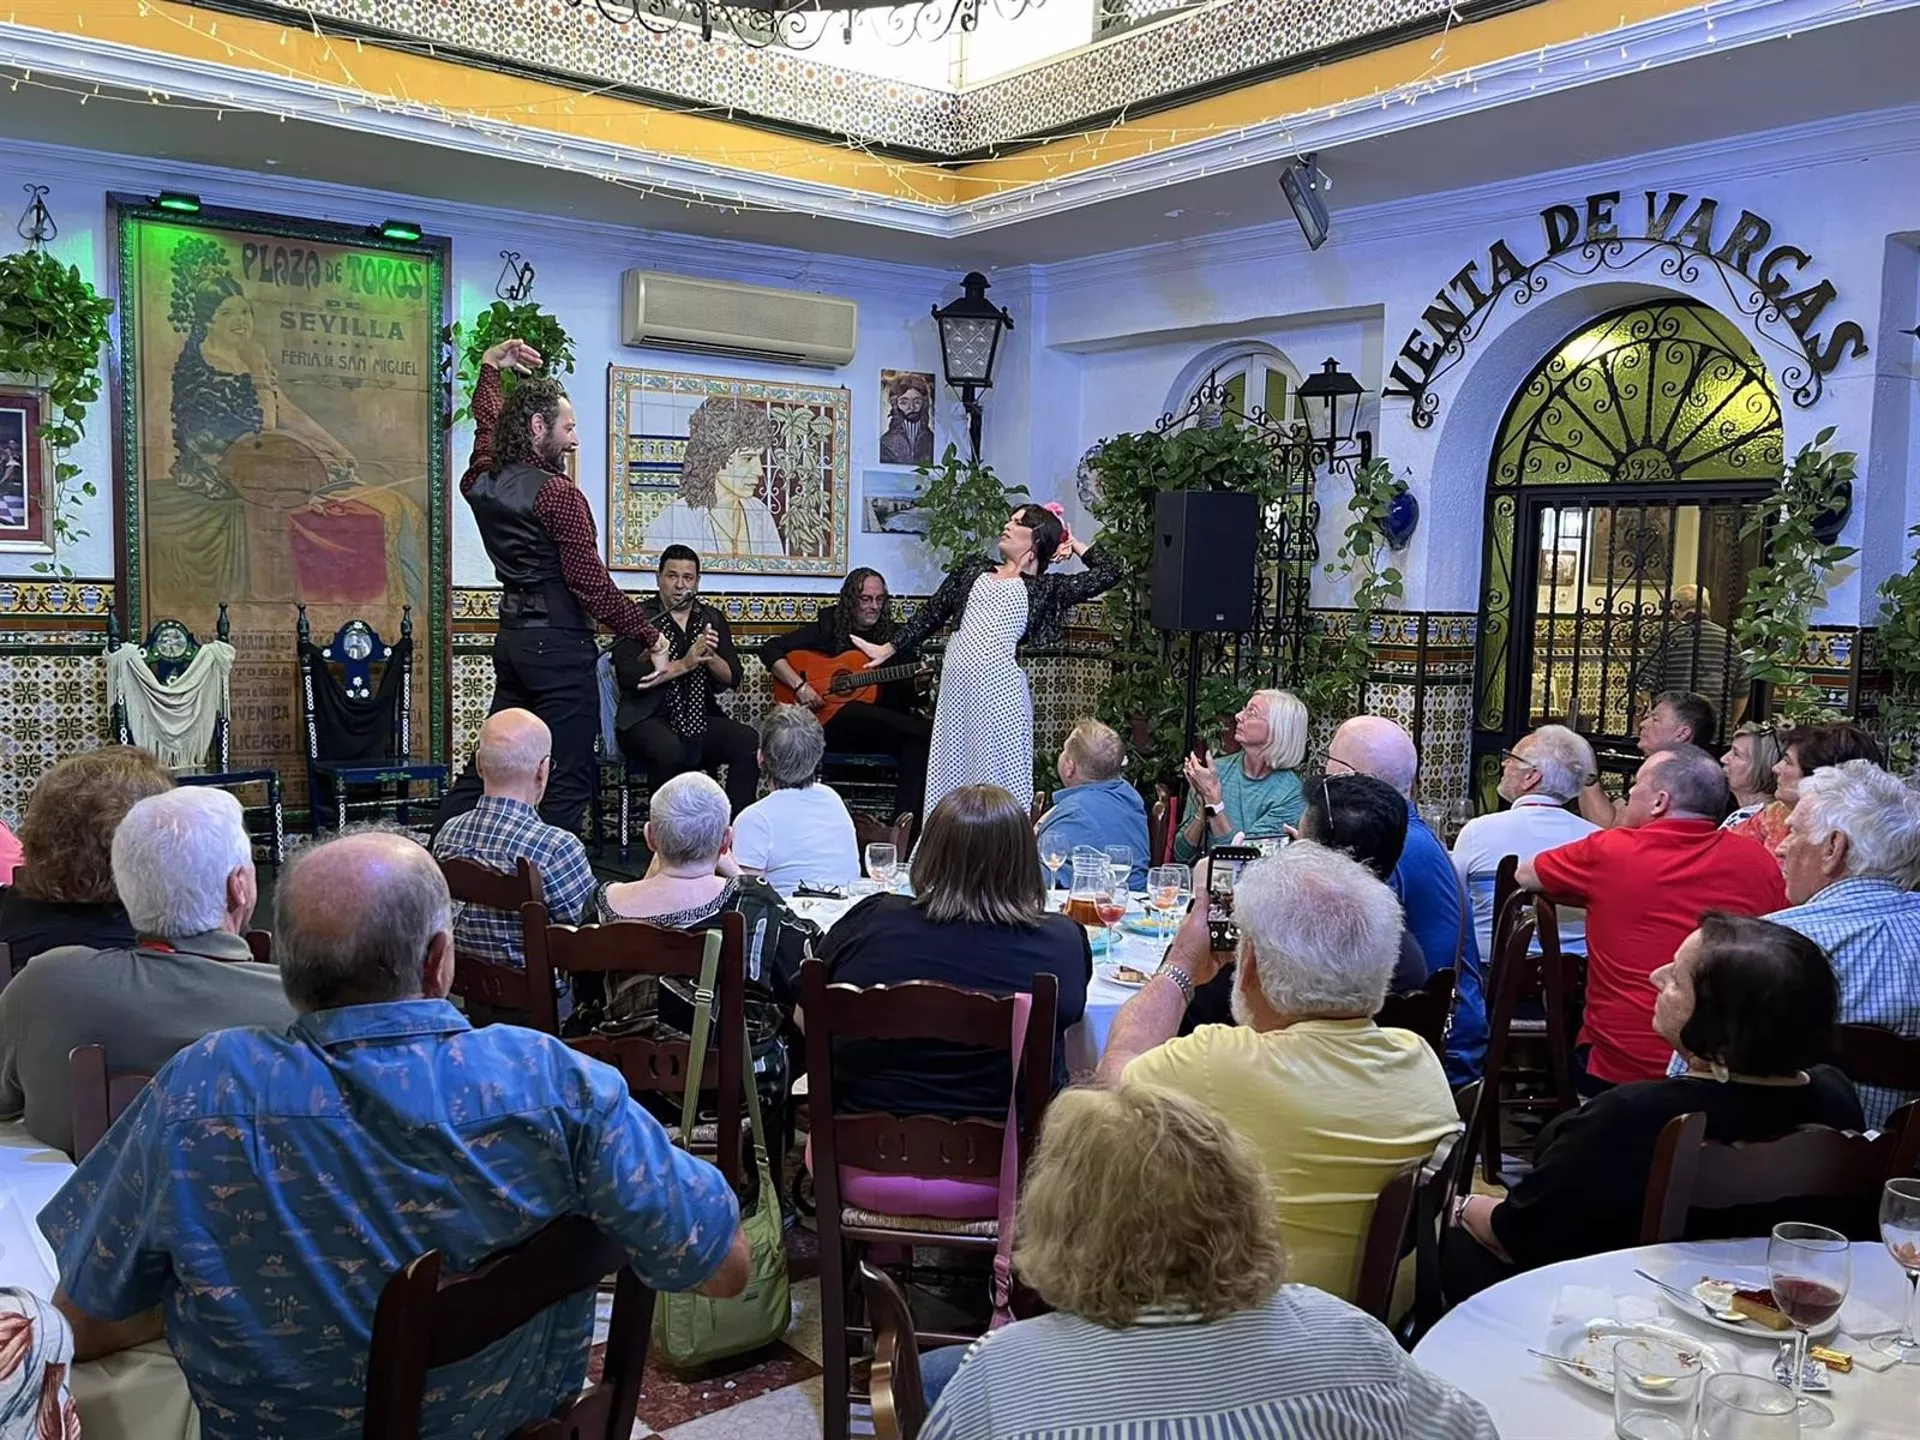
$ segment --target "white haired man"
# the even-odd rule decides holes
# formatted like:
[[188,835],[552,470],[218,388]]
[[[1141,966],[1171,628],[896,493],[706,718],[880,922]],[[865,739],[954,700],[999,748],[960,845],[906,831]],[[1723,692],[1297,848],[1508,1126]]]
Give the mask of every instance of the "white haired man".
[[798,705],[775,705],[763,717],[759,731],[759,767],[771,787],[768,795],[742,809],[733,823],[733,857],[743,875],[760,875],[783,896],[791,896],[800,886],[844,888],[860,878],[859,846],[853,820],[838,792],[818,779],[827,741],[822,724],[808,708]]
[[252,853],[239,802],[223,789],[183,787],[145,798],[131,807],[114,833],[110,855],[115,885],[138,937],[131,949],[56,948],[39,955],[0,994],[0,1119],[25,1118],[28,1131],[48,1146],[72,1152],[69,1052],[75,1047],[99,1043],[116,1071],[154,1072],[182,1048],[215,1029],[254,1025],[283,1029],[293,1018],[276,966],[255,964],[243,935],[258,895]]
[[[1102,1083],[1148,1084],[1179,1091],[1212,1106],[1257,1149],[1274,1184],[1291,1279],[1348,1299],[1355,1293],[1363,1236],[1378,1192],[1403,1163],[1428,1156],[1439,1139],[1461,1128],[1441,1064],[1421,1039],[1374,1025],[1398,956],[1404,916],[1392,892],[1367,867],[1343,853],[1299,840],[1270,858],[1246,866],[1235,883],[1234,912],[1242,940],[1236,957],[1210,950],[1206,905],[1190,909],[1158,973],[1117,1015],[1098,1072]],[[1236,1025],[1206,1025],[1175,1038],[1195,987],[1211,980],[1228,959],[1237,959],[1232,1001]]]
[[[429,854],[405,836],[366,831],[308,847],[284,869],[276,895],[276,950],[296,1021],[280,1030],[226,1029],[188,1047],[159,1073],[41,1213],[40,1224],[59,1256],[57,1303],[73,1327],[76,1358],[86,1360],[157,1337],[162,1329],[184,1372],[208,1440],[360,1434],[368,1334],[386,1279],[421,1253],[439,1249],[458,1273],[568,1214],[581,1214],[622,1245],[644,1284],[723,1297],[741,1293],[750,1270],[732,1191],[716,1168],[670,1145],[660,1125],[633,1101],[619,1072],[525,1026],[472,1027],[446,1000],[453,968],[449,891]],[[435,1370],[419,1429],[429,1435],[502,1435],[580,1391],[587,1375],[594,1309],[591,1291],[563,1301],[471,1360]]]
[[[1799,783],[1799,799],[1778,852],[1792,906],[1765,917],[1808,936],[1828,952],[1840,987],[1840,1022],[1881,1026],[1909,1036],[1920,1036],[1920,893],[1920,794],[1899,778],[1863,759],[1817,770]],[[1868,1126],[1877,1126],[1915,1094],[1862,1085],[1859,1096]]]

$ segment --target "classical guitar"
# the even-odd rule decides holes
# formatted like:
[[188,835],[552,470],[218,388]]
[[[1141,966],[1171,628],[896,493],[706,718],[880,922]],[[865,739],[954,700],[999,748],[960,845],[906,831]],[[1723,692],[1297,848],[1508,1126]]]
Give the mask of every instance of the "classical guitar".
[[[823,725],[848,703],[876,703],[881,685],[918,674],[922,667],[918,662],[906,662],[868,669],[865,654],[855,647],[833,657],[806,650],[790,650],[785,658],[789,666],[821,697],[823,703],[815,713]],[[773,697],[777,703],[798,704],[797,691],[775,676],[772,681]]]

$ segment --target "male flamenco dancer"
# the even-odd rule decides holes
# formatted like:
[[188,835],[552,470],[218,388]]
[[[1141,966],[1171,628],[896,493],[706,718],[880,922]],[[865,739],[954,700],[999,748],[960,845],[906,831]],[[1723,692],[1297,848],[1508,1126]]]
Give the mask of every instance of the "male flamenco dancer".
[[[600,557],[596,528],[585,498],[564,471],[565,457],[578,447],[573,407],[554,379],[525,373],[543,363],[540,353],[521,339],[508,339],[485,352],[472,403],[475,437],[471,460],[460,483],[503,591],[493,653],[496,682],[489,715],[511,708],[529,709],[546,723],[552,734],[552,776],[538,811],[542,821],[577,833],[590,797],[600,706],[594,620],[602,622],[618,636],[636,639],[653,653],[656,676],[665,678],[668,640],[612,581]],[[435,828],[475,806],[483,785],[472,760],[439,808]],[[524,376],[503,403],[500,370],[508,366]]]

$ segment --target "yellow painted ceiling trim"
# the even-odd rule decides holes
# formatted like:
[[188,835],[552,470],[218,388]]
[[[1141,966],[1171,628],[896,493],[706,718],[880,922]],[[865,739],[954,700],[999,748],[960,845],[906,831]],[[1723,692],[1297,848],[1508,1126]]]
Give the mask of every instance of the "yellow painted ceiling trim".
[[1147,117],[1067,137],[1002,158],[944,165],[895,161],[852,146],[785,137],[710,113],[690,114],[352,40],[342,40],[275,23],[210,13],[166,0],[137,0],[118,9],[81,11],[69,0],[0,0],[14,23],[361,93],[374,100],[425,105],[458,123],[513,134],[531,162],[542,159],[542,135],[841,189],[859,195],[940,206],[1006,196],[1020,189],[1334,106],[1350,107],[1441,74],[1452,76],[1534,51],[1697,8],[1699,0],[1554,0],[1452,29],[1438,62],[1431,36],[1262,82]]

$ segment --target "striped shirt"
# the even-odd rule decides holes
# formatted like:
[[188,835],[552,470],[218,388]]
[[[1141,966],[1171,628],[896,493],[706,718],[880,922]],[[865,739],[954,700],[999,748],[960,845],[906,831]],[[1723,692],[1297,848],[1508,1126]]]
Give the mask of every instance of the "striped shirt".
[[[1884,1026],[1906,1036],[1920,1036],[1920,894],[1903,890],[1894,880],[1881,876],[1854,876],[1835,882],[1803,904],[1764,917],[1811,938],[1829,954],[1840,986],[1840,1023]],[[1913,1093],[1865,1085],[1857,1087],[1868,1127],[1883,1126],[1894,1109],[1917,1096]]]
[[943,1391],[921,1434],[922,1440],[1132,1440],[1163,1434],[1186,1440],[1246,1440],[1255,1436],[1288,1440],[1497,1440],[1497,1430],[1480,1404],[1413,1363],[1385,1328],[1356,1308],[1310,1287],[1289,1284],[1260,1306],[1207,1323],[1157,1317],[1114,1331],[1063,1311],[1014,1324],[978,1340]]
[[1634,676],[1635,689],[1650,694],[1675,691],[1696,693],[1709,700],[1723,729],[1735,699],[1745,694],[1743,660],[1726,629],[1708,618],[1697,616],[1684,620],[1675,619]]
[[[463,859],[506,874],[514,871],[521,858],[530,860],[539,873],[549,914],[555,923],[578,924],[597,884],[580,837],[542,821],[535,810],[521,800],[484,795],[473,810],[449,820],[434,839],[433,852],[438,860]],[[453,935],[456,951],[482,960],[525,967],[520,916],[489,907],[455,903]]]

